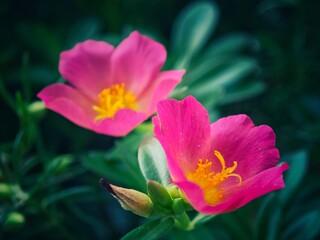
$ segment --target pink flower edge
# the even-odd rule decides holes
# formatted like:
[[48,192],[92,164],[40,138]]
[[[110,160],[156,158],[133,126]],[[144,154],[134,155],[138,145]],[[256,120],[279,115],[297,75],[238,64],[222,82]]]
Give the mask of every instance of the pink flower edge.
[[156,110],[157,103],[161,100],[165,99],[181,81],[184,74],[185,74],[185,70],[171,70],[169,71],[160,72],[160,73],[154,82],[150,86],[150,87],[143,92],[143,98],[139,99],[138,98],[139,106],[146,111],[149,116],[153,114]]
[[[227,117],[210,124],[208,114],[204,107],[191,96],[181,101],[169,99],[158,102],[158,116],[153,117],[154,133],[162,145],[166,153],[169,172],[173,182],[182,189],[187,198],[197,211],[207,214],[214,214],[232,211],[244,205],[254,199],[264,194],[284,187],[282,173],[290,166],[284,162],[281,166],[276,166],[279,159],[279,153],[275,146],[275,135],[273,131],[270,127],[265,125],[255,126],[249,117],[245,115],[239,115]],[[201,187],[187,179],[187,174],[195,171],[199,159],[209,159],[214,163],[212,168],[214,172],[221,172],[221,164],[213,155],[214,150],[218,150],[224,156],[226,167],[233,167],[233,161],[237,161],[238,165],[234,173],[240,175],[243,180],[241,185],[235,184],[235,178],[222,182],[221,185],[224,189],[224,198],[220,203],[213,205],[209,205],[205,200],[203,191]]]
[[99,122],[94,122],[94,114],[91,103],[75,89],[65,84],[52,84],[41,91],[38,96],[45,104],[46,107],[58,113],[78,125],[84,128],[89,129],[97,133],[120,137],[128,134],[132,129],[140,124],[149,117],[146,114],[133,111],[129,109],[123,109],[117,112],[113,118],[109,118]]
[[191,96],[190,96],[181,101],[170,99],[160,101],[157,106],[158,116],[153,117],[154,129],[154,133],[162,145],[167,155],[168,168],[173,181],[181,181],[186,179],[185,172],[194,169],[197,164],[198,159],[208,155],[210,148],[210,123],[208,114],[205,108],[200,104]]
[[114,47],[106,42],[92,40],[89,40],[76,44],[72,49],[61,52],[59,63],[59,71],[64,79],[66,79],[75,89],[88,98],[95,99],[102,89],[109,86],[106,80],[112,78],[111,71],[111,57],[114,51]]
[[[117,136],[125,136],[155,112],[155,106],[158,101],[167,97],[177,84],[181,81],[184,71],[182,70],[160,71],[166,59],[166,51],[163,45],[135,31],[132,33],[115,48],[111,45],[101,41],[89,40],[77,44],[74,48],[65,51],[60,54],[59,70],[62,75],[72,86],[66,85],[62,87],[63,84],[53,84],[43,89],[37,96],[44,101],[46,107],[60,114],[76,124],[80,126],[102,134]],[[111,118],[107,118],[97,122],[94,121],[97,113],[93,111],[92,107],[96,104],[99,93],[104,89],[116,84],[122,84],[123,82],[126,86],[126,90],[132,92],[136,97],[139,110],[135,111],[128,109],[121,109]]]
[[245,205],[251,201],[261,196],[271,192],[282,188],[285,186],[282,175],[290,166],[286,163],[282,163],[281,165],[266,170],[247,180],[242,183],[241,190],[229,189],[229,191],[235,190],[237,192],[222,202],[216,205],[212,206],[207,204],[203,196],[203,192],[201,188],[196,184],[192,182],[188,181],[182,182],[174,182],[184,193],[187,199],[194,208],[198,211],[204,214],[219,214],[233,211]]

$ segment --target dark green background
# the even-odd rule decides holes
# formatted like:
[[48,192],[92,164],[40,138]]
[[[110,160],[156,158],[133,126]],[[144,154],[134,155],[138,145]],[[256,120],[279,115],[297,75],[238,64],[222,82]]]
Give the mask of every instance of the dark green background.
[[[60,51],[72,48],[75,43],[91,38],[108,41],[116,45],[133,30],[138,30],[158,40],[166,46],[169,57],[166,68],[172,67],[179,56],[179,52],[172,43],[179,14],[190,4],[198,1],[144,0],[101,0],[91,1],[79,0],[17,1],[1,0],[0,5],[0,66],[1,96],[0,159],[1,163],[0,182],[14,187],[15,194],[21,190],[31,196],[23,205],[17,205],[17,195],[0,196],[0,239],[118,239],[145,220],[122,210],[116,201],[98,185],[99,176],[108,177],[117,184],[145,190],[139,178],[142,173],[128,173],[128,168],[138,170],[137,165],[129,166],[118,159],[136,162],[136,150],[143,137],[142,132],[136,131],[127,138],[113,138],[96,134],[78,127],[57,114],[50,111],[37,115],[29,111],[29,105],[37,100],[36,95],[42,88],[61,78],[57,69]],[[201,53],[205,53],[211,42],[233,33],[240,33],[251,37],[243,48],[234,55],[241,59],[245,56],[255,60],[257,64],[254,72],[244,76],[239,88],[253,82],[263,83],[263,90],[225,103],[229,95],[220,95],[219,101],[210,104],[210,95],[199,95],[199,100],[207,106],[213,120],[219,117],[241,113],[248,114],[257,125],[269,124],[277,134],[277,144],[283,161],[288,161],[292,166],[286,174],[286,183],[289,190],[278,192],[254,201],[236,212],[219,216],[209,223],[192,232],[173,231],[163,239],[286,239],[315,239],[320,236],[320,186],[319,181],[320,159],[320,73],[320,33],[319,2],[315,0],[305,1],[300,0],[249,1],[226,0],[215,2],[220,15],[216,28],[200,52],[194,55],[186,70],[201,66]],[[206,81],[204,77],[197,81],[187,76],[181,86],[190,86],[188,90],[177,98],[193,93]],[[7,218],[11,211],[17,211],[25,216],[25,223],[18,226],[8,225]],[[213,76],[230,63],[231,58],[209,74]],[[225,90],[231,93],[237,91],[238,85]],[[219,55],[216,61],[223,57]],[[102,165],[94,166],[97,162]]]

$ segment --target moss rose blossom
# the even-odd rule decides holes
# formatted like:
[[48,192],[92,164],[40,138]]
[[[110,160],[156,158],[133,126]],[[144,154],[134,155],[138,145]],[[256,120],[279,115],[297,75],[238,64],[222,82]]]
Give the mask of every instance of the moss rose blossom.
[[243,114],[222,118],[211,124],[206,109],[192,97],[188,97],[181,101],[169,99],[159,102],[157,108],[158,116],[153,117],[154,129],[155,136],[159,139],[166,153],[169,172],[173,183],[181,189],[192,206],[198,211],[205,214],[217,214],[232,211],[246,204],[259,196],[284,187],[282,174],[289,166],[286,162],[277,166],[279,159],[279,152],[275,145],[275,133],[268,125],[255,126],[249,117]]
[[160,71],[166,59],[166,50],[161,44],[134,31],[116,47],[102,41],[89,40],[77,44],[74,48],[60,53],[59,70],[63,78],[67,80],[69,84],[56,83],[48,86],[37,95],[45,103],[46,107],[60,114],[71,121],[80,126],[94,131],[98,133],[115,136],[124,136],[149,117],[155,112],[157,101],[166,98],[169,94],[181,80],[185,70]]

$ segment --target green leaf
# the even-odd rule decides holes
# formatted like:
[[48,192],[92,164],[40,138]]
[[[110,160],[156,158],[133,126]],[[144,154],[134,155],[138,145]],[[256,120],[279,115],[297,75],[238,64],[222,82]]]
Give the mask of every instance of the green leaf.
[[59,59],[59,52],[61,51],[62,47],[61,43],[61,39],[53,29],[43,23],[37,23],[31,24],[25,21],[20,23],[17,27],[17,32],[20,40],[24,42],[27,46],[25,47],[34,53],[32,54],[39,54],[41,57],[42,63],[47,63],[52,66],[56,67],[57,63],[57,59]]
[[256,213],[253,230],[254,236],[255,234],[255,239],[259,239],[264,238],[268,234],[267,229],[268,226],[272,218],[271,216],[275,208],[274,206],[278,203],[276,198],[276,194],[274,193],[270,193],[260,199],[261,203],[260,203]]
[[215,4],[208,2],[195,2],[187,6],[178,17],[173,27],[172,42],[173,50],[179,54],[179,58],[176,64],[175,68],[184,68],[188,66],[189,62],[193,56],[199,52],[207,42],[215,28],[218,18],[218,10]]
[[95,19],[82,19],[73,26],[70,31],[69,34],[67,41],[68,41],[68,45],[71,49],[76,43],[84,41],[88,39],[96,39],[98,34],[100,31],[102,27],[101,28],[101,23],[99,22]]
[[269,220],[268,225],[267,236],[265,236],[267,240],[274,240],[279,239],[278,237],[278,233],[280,229],[281,223],[281,216],[282,218],[281,208],[277,207],[272,209],[272,213]]
[[82,155],[82,161],[85,167],[89,169],[100,177],[102,177],[115,184],[124,186],[143,191],[145,191],[146,187],[145,180],[139,168],[139,165],[137,159],[137,154],[139,146],[142,140],[149,132],[148,128],[144,125],[143,129],[137,129],[124,138],[115,141],[114,146],[107,152],[92,152],[88,154]]
[[93,189],[93,188],[85,186],[80,186],[78,187],[69,188],[56,193],[55,193],[52,195],[43,200],[42,204],[45,206],[45,207],[58,201],[62,201],[62,200],[78,198],[82,196],[88,196],[88,194],[92,194],[94,190]]
[[265,83],[259,80],[256,80],[256,81],[249,83],[244,86],[242,86],[236,90],[232,91],[229,93],[227,93],[217,100],[220,105],[229,104],[245,100],[256,96],[260,94],[265,91],[266,87]]
[[235,61],[228,67],[221,71],[215,75],[210,77],[200,85],[190,90],[191,95],[200,96],[205,97],[212,94],[212,91],[217,91],[217,89],[223,89],[237,83],[239,81],[257,69],[257,64],[255,60],[251,58],[242,58]]
[[161,145],[157,139],[153,137],[149,137],[144,140],[139,149],[138,153],[138,157],[139,165],[143,175],[146,180],[153,180],[160,183],[165,186],[168,185],[168,180],[170,179],[167,166],[166,157],[163,149]]
[[3,101],[15,112],[16,110],[16,106],[14,98],[12,97],[10,93],[7,89],[4,83],[4,79],[0,76],[0,99],[1,97]]
[[83,154],[82,158],[82,162],[85,167],[97,175],[97,176],[105,178],[109,181],[117,184],[124,185],[130,187],[136,187],[135,180],[128,174],[126,166],[122,162],[117,159],[112,159],[104,152],[92,152],[88,154]]
[[306,240],[310,240],[315,239],[315,238],[320,232],[320,226],[319,222],[320,216],[320,211],[318,210],[314,210],[312,211],[307,213],[293,220],[293,223],[283,232],[283,236],[282,239],[298,240],[302,239]]
[[256,39],[255,39],[251,36],[241,33],[234,33],[221,37],[210,44],[207,49],[203,55],[204,58],[212,57],[214,56],[215,57],[227,54],[236,54],[242,50],[246,49],[248,47],[258,48],[258,43]]
[[279,194],[280,198],[283,203],[287,202],[292,195],[303,179],[306,173],[308,160],[307,159],[307,155],[306,151],[302,150],[285,157],[282,161],[289,163],[290,167],[286,173],[284,175],[284,181],[286,185],[284,189],[283,188]]
[[171,218],[161,218],[163,219],[159,219],[149,222],[148,222],[141,226],[133,230],[127,234],[121,239],[124,240],[137,240],[135,239],[144,240],[151,240],[160,238],[162,236],[171,230],[174,225],[174,220]]
[[58,156],[53,159],[48,163],[47,170],[55,174],[58,174],[66,170],[74,161],[74,155],[68,154],[64,155],[62,155]]
[[232,59],[228,56],[224,55],[216,58],[197,59],[190,67],[186,73],[186,76],[183,83],[189,86],[191,84],[201,84],[201,80],[205,79],[206,77],[214,74],[220,69],[221,69],[229,64],[233,61],[234,57],[233,55]]

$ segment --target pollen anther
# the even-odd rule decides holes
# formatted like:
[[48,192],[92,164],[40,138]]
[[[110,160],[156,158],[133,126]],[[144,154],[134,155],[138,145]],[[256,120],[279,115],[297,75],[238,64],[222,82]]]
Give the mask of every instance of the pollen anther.
[[134,110],[137,110],[137,104],[136,99],[132,92],[126,90],[125,85],[124,83],[120,84],[115,84],[108,88],[103,89],[98,96],[98,104],[91,107],[97,112],[97,116],[95,117],[94,121],[98,121],[106,118],[110,118],[114,117],[114,116],[118,110],[126,108]]
[[207,159],[204,161],[203,159],[199,159],[197,167],[194,172],[190,172],[187,176],[189,180],[197,184],[202,188],[206,202],[209,204],[213,205],[221,202],[224,196],[223,193],[223,189],[219,185],[223,182],[230,177],[234,177],[238,178],[239,186],[241,185],[242,181],[242,177],[238,174],[234,173],[237,167],[237,163],[235,160],[232,167],[227,168],[224,159],[222,155],[219,151],[215,150],[214,153],[220,162],[221,166],[221,171],[216,173],[212,169],[212,162]]

